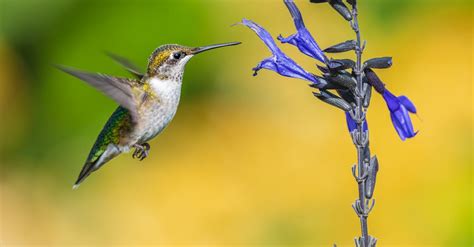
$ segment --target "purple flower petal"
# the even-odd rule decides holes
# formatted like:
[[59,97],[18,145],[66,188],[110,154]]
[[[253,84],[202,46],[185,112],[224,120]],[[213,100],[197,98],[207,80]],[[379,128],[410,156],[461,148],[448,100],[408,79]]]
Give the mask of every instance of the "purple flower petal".
[[407,138],[411,138],[418,134],[414,130],[409,114],[409,112],[415,113],[416,109],[414,105],[408,98],[404,96],[396,97],[392,93],[385,89],[383,96],[384,100],[385,100],[390,112],[391,120],[401,140],[405,140]]
[[347,125],[349,132],[350,132],[354,131],[357,127],[357,125],[354,119],[352,119],[351,114],[350,116],[349,112],[345,112]]
[[402,126],[399,122],[399,119],[396,118],[394,114],[390,114],[391,118],[391,120],[401,140],[404,141],[406,138],[406,132],[402,129],[401,125]]
[[327,59],[315,40],[310,33],[306,28],[304,24],[302,16],[295,3],[291,0],[285,0],[284,2],[289,10],[292,17],[295,25],[297,29],[297,33],[285,38],[280,35],[278,38],[282,43],[288,43],[293,45],[297,47],[301,52],[322,62],[325,62]]
[[274,41],[271,35],[262,27],[256,23],[250,20],[244,19],[243,19],[241,23],[242,24],[248,27],[253,30],[266,45],[271,51],[273,54],[278,53],[282,53]]
[[[352,118],[349,112],[345,112],[346,119],[347,125],[349,132],[353,132],[356,128],[357,130],[357,125],[356,121]],[[368,129],[368,125],[366,120],[365,120],[362,127],[363,131],[367,131]]]
[[306,71],[295,62],[283,53],[277,46],[270,34],[263,28],[257,24],[252,21],[245,19],[243,19],[241,24],[246,26],[253,30],[272,52],[273,56],[265,59],[261,62],[254,68],[253,68],[255,76],[260,69],[266,69],[274,71],[284,76],[306,80],[312,82],[312,85],[319,85],[323,83],[314,75]]
[[387,90],[385,89],[383,93],[383,97],[386,102],[388,107],[391,112],[397,111],[400,105],[399,101],[397,97]]
[[414,104],[410,101],[408,97],[401,95],[403,96],[399,96],[398,98],[401,103],[402,104],[406,107],[408,111],[412,113],[416,113],[416,108]]

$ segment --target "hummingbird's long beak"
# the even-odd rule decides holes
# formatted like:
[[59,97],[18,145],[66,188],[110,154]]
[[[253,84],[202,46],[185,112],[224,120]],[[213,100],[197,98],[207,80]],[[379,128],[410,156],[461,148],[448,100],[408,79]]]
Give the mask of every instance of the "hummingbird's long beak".
[[214,49],[228,46],[232,46],[237,45],[242,43],[240,42],[231,42],[229,43],[217,44],[200,47],[195,48],[191,50],[191,54],[197,54],[206,51]]

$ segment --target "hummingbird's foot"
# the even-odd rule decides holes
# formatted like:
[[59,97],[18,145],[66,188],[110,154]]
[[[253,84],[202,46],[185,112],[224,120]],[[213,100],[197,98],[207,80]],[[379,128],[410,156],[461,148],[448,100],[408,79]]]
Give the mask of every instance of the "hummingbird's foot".
[[137,158],[141,161],[147,157],[149,153],[150,147],[151,146],[147,143],[142,143],[144,144],[136,144],[132,146],[135,147],[135,150],[132,156],[132,158]]

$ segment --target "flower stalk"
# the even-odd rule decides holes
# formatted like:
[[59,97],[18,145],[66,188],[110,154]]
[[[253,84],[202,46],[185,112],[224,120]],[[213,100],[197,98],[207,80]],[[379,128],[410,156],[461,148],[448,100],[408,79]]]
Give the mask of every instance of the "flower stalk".
[[357,175],[355,170],[355,166],[351,169],[358,185],[359,198],[354,202],[353,207],[360,220],[361,230],[362,236],[355,239],[356,247],[364,247],[375,246],[377,240],[368,234],[368,216],[375,203],[375,199],[372,199],[372,203],[369,207],[369,202],[370,198],[366,198],[366,182],[368,175],[368,170],[370,158],[370,152],[366,152],[363,150],[369,150],[369,130],[363,130],[363,125],[365,121],[367,109],[364,105],[364,96],[368,93],[364,88],[363,81],[362,54],[366,44],[361,44],[361,37],[358,19],[358,13],[357,2],[352,3],[352,19],[350,22],[352,28],[356,35],[356,45],[355,49],[356,59],[356,64],[353,71],[355,75],[357,83],[355,96],[356,102],[355,113],[353,117],[356,123],[357,127],[352,131],[351,136],[357,151]]
[[[310,87],[319,91],[312,93],[316,98],[340,110],[344,111],[349,132],[357,152],[357,163],[352,166],[352,172],[358,186],[358,197],[352,205],[360,221],[361,236],[355,238],[356,247],[375,247],[377,240],[368,233],[368,217],[375,204],[373,197],[376,181],[376,176],[379,168],[377,156],[371,156],[369,145],[369,132],[366,117],[373,89],[384,98],[389,111],[392,123],[401,140],[414,137],[417,133],[413,128],[409,113],[416,113],[415,105],[405,96],[396,96],[390,92],[372,69],[385,69],[391,67],[393,58],[389,57],[372,58],[362,63],[362,55],[367,42],[362,42],[358,19],[357,0],[345,0],[352,8],[348,8],[342,0],[309,0],[313,3],[328,3],[349,23],[356,36],[356,40],[348,40],[337,44],[323,50],[320,49],[316,41],[305,25],[301,14],[293,0],[284,0],[294,22],[297,32],[285,38],[281,35],[277,37],[281,43],[293,45],[304,54],[313,58],[325,65],[316,65],[322,75],[317,75],[307,71],[279,49],[271,35],[262,27],[251,20],[243,19],[241,23],[254,31],[265,44],[271,52],[272,56],[263,60],[254,69],[254,75],[261,69],[271,70],[283,76],[300,79],[310,82]],[[328,58],[326,53],[340,53],[354,50],[357,60]]]

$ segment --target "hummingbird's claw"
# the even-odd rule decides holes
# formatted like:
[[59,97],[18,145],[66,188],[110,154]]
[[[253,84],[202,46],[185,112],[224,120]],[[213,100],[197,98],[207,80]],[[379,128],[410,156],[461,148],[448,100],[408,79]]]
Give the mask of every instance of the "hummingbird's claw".
[[132,158],[137,158],[141,161],[147,157],[148,157],[149,152],[150,148],[150,146],[148,143],[144,143],[142,144],[136,144],[134,145],[135,149],[134,154],[133,152]]
[[135,150],[132,155],[132,158],[136,158],[137,155],[139,151],[139,148],[137,147],[135,147]]

